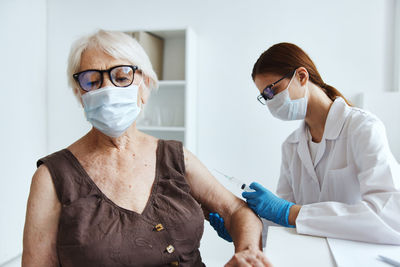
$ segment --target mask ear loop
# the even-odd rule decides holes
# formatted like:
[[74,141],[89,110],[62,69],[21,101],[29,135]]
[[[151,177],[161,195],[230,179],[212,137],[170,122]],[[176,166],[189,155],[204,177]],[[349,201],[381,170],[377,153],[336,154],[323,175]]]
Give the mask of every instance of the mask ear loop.
[[[142,85],[144,78],[142,73],[142,78],[140,82],[137,86],[138,86],[138,93],[140,89],[141,84]],[[142,111],[143,109],[143,107],[144,105],[140,99],[140,105],[139,107]]]
[[305,86],[306,87],[305,91],[304,98],[307,98],[308,100],[308,95],[307,95],[309,91],[308,84],[308,80],[307,83]]
[[296,76],[297,70],[295,70],[293,75],[286,89],[284,89],[288,91],[288,93],[289,99],[292,100],[290,96],[290,93],[289,88],[295,76]]
[[138,88],[141,88],[139,87],[143,84],[142,83],[144,79],[142,74],[142,78],[139,84],[138,83]]

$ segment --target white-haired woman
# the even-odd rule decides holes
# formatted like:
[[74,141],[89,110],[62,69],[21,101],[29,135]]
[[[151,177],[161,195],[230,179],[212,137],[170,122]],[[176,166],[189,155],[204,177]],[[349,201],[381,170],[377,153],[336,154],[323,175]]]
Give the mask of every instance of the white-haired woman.
[[185,149],[180,142],[160,140],[138,131],[135,121],[152,88],[156,88],[158,81],[146,53],[134,39],[123,33],[100,30],[94,34],[80,39],[71,48],[68,66],[69,83],[84,109],[87,120],[94,126],[87,134],[73,144],[38,161],[38,168],[33,177],[28,202],[24,234],[22,266],[203,266],[199,251],[200,240],[203,232],[204,218],[201,207],[221,214],[226,220],[226,226],[234,241],[236,253],[227,265],[238,266],[244,265],[265,266],[269,264],[260,249],[261,222],[245,203],[234,196],[222,186],[216,180],[194,155]]

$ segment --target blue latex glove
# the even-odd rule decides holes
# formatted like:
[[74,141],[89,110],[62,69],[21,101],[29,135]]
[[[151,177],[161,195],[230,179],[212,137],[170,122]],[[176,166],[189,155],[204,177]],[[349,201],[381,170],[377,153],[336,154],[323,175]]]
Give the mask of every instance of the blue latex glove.
[[265,188],[261,185],[255,182],[253,182],[250,186],[251,189],[255,190],[255,192],[243,192],[242,195],[247,201],[249,207],[257,214],[261,217],[274,222],[280,225],[294,228],[294,226],[288,224],[288,220],[290,209],[290,207],[295,204],[278,197]]
[[224,221],[222,217],[217,213],[210,213],[209,216],[209,220],[210,224],[215,230],[221,238],[225,239],[226,241],[231,242],[233,241],[230,235],[226,229],[224,225]]

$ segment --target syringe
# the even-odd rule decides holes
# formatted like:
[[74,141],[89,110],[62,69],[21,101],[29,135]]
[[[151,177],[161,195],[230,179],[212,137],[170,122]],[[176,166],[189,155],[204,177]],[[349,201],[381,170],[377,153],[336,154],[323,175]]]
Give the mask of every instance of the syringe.
[[215,169],[214,170],[225,177],[231,182],[241,188],[243,191],[248,192],[254,192],[254,190],[252,189],[240,180],[239,179],[232,176],[229,176]]

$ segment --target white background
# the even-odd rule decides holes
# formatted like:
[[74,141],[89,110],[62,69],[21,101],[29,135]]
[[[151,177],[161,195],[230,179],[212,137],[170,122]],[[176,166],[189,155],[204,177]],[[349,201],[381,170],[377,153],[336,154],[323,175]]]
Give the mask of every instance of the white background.
[[16,256],[22,251],[22,234],[25,216],[26,202],[29,191],[31,177],[36,168],[36,160],[47,152],[46,79],[47,36],[46,32],[46,1],[13,0],[8,1],[0,0],[0,115],[0,265],[7,260]]
[[[257,92],[250,76],[253,65],[260,54],[270,46],[278,42],[292,42],[303,48],[315,62],[325,82],[334,86],[350,98],[362,92],[372,95],[394,90],[393,63],[394,47],[393,24],[395,0],[338,0],[334,1],[256,0],[243,1],[229,0],[171,0],[167,1],[155,0],[138,1],[134,0],[92,1],[72,0],[68,1],[56,0],[0,0],[0,60],[1,94],[0,117],[1,127],[0,182],[0,264],[19,254],[22,249],[22,234],[26,202],[31,178],[38,158],[67,146],[85,133],[89,127],[80,108],[67,84],[66,75],[66,63],[71,43],[78,37],[100,28],[111,30],[168,29],[191,27],[197,35],[198,59],[198,157],[210,168],[217,168],[244,179],[248,182],[256,180],[275,191],[280,165],[280,145],[286,137],[298,124],[278,121],[256,100]],[[210,266],[220,266],[229,259],[233,252],[233,247],[217,237],[206,222],[201,250],[204,261]],[[397,130],[398,113],[388,116],[397,121],[387,126],[388,130]],[[393,151],[399,156],[400,151]]]

